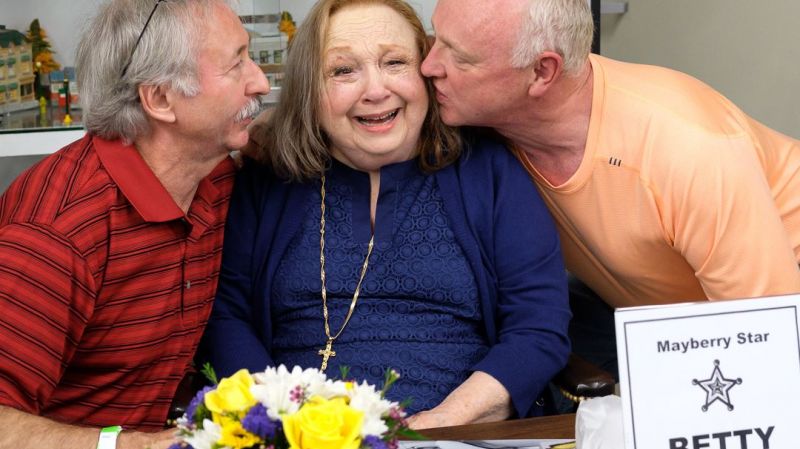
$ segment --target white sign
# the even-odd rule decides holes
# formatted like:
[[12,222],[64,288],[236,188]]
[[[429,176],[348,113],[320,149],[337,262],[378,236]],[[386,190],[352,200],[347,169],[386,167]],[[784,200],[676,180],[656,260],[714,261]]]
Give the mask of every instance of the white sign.
[[777,297],[618,309],[615,314],[619,368],[626,445],[628,449],[800,449],[800,333],[798,329],[799,295]]

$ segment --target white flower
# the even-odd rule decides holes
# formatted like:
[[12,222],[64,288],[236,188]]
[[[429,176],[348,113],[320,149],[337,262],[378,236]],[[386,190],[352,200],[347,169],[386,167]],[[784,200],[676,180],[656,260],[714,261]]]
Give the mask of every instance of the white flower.
[[350,393],[350,407],[364,412],[364,421],[361,432],[362,438],[371,435],[380,436],[389,429],[382,418],[389,413],[391,407],[398,405],[383,398],[373,385],[368,385],[365,381],[360,384],[354,384]]
[[309,396],[319,396],[328,399],[336,397],[341,397],[348,396],[348,392],[347,383],[340,380],[332,380],[328,379],[323,383],[311,386],[308,390]]
[[251,387],[251,392],[256,400],[266,407],[269,418],[273,420],[278,420],[282,414],[292,414],[298,411],[301,404],[297,396],[298,392],[306,395],[310,392],[322,390],[326,380],[325,375],[315,368],[311,368],[304,370],[298,366],[294,367],[290,373],[283,364],[277,368],[269,367],[262,373],[252,374],[256,384]]
[[177,427],[180,429],[190,429],[193,423],[189,421],[189,420],[185,414],[184,414],[176,420]]
[[216,424],[211,420],[205,419],[202,425],[203,429],[197,429],[190,435],[184,436],[184,441],[196,449],[210,449],[218,442],[221,437],[221,427]]

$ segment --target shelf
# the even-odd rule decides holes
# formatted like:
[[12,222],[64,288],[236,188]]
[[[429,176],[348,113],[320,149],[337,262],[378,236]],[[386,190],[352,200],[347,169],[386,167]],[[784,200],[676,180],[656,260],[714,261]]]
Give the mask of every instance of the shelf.
[[79,107],[73,106],[70,111],[70,116],[73,121],[69,124],[64,125],[65,113],[65,107],[61,106],[53,106],[51,105],[46,107],[44,116],[43,117],[38,106],[20,110],[9,111],[0,105],[0,134],[9,133],[31,132],[82,128],[82,112]]
[[283,73],[284,69],[283,68],[283,64],[259,64],[259,66],[263,72],[267,74],[274,73]]
[[601,14],[625,14],[628,9],[628,2],[610,2],[603,1],[601,4]]

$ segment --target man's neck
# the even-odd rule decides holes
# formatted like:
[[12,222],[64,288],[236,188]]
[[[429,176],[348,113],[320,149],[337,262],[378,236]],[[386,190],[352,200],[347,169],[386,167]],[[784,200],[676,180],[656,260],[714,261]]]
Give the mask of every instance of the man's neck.
[[497,131],[512,142],[515,147],[525,154],[535,170],[554,186],[560,185],[570,179],[579,168],[585,152],[591,112],[593,87],[591,66],[587,60],[586,66],[578,76],[561,78],[544,97],[531,100],[526,111],[517,117],[514,122],[505,127],[497,127]]
[[169,134],[156,131],[150,135],[137,140],[135,144],[142,157],[181,210],[187,212],[193,200],[200,181],[204,178],[227,156],[227,152],[204,152],[198,145],[172,138]]

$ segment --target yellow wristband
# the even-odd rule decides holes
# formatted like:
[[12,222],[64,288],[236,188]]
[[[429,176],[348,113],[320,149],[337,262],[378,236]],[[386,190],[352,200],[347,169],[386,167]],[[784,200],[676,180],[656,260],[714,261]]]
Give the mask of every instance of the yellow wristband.
[[122,426],[109,426],[101,429],[97,446],[97,449],[116,449],[116,441],[119,434],[122,430]]

